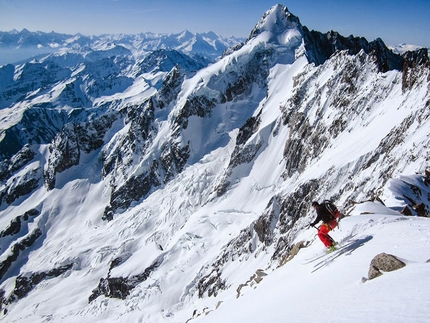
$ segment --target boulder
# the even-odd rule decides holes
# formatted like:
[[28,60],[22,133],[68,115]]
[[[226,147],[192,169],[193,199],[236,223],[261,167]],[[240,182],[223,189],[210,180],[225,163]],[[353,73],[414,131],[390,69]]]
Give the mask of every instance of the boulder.
[[414,215],[413,214],[411,210],[408,206],[405,206],[401,211],[400,213],[403,215],[410,216]]
[[417,215],[423,217],[427,217],[427,213],[428,214],[425,206],[424,203],[420,203],[420,204],[415,205],[414,204],[413,209],[416,211]]
[[406,264],[394,256],[386,253],[381,253],[374,257],[371,262],[368,274],[368,280],[378,277],[382,275],[381,271],[386,272],[390,272],[401,268],[407,265]]

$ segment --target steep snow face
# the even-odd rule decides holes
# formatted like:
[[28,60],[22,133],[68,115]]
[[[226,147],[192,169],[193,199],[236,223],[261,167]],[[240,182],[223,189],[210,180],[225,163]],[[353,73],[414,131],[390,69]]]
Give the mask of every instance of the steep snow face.
[[[24,99],[1,111],[2,139],[16,144],[20,135],[34,131],[45,139],[21,146],[0,163],[0,300],[3,318],[9,322],[77,321],[162,322],[259,320],[262,314],[258,302],[264,299],[265,317],[269,322],[285,320],[284,298],[292,305],[291,321],[310,321],[321,310],[329,321],[336,321],[339,312],[321,306],[319,296],[325,289],[323,282],[332,282],[331,300],[339,290],[346,299],[358,299],[363,306],[372,294],[400,306],[389,289],[401,279],[411,298],[401,314],[387,313],[402,323],[412,316],[419,321],[428,316],[423,304],[427,290],[419,277],[430,277],[422,259],[430,241],[427,219],[417,217],[417,206],[429,214],[430,174],[425,173],[429,158],[429,70],[427,62],[406,64],[403,71],[380,72],[377,53],[339,51],[318,65],[309,64],[302,39],[284,40],[289,31],[300,32],[298,22],[281,6],[276,6],[263,15],[253,38],[235,51],[209,66],[191,72],[199,62],[174,51],[155,51],[142,60],[122,55],[98,60],[71,68],[46,61],[19,66],[17,73]],[[352,242],[345,251],[315,266],[304,261],[325,252],[313,229],[305,229],[314,216],[309,202],[330,197],[347,216],[333,235],[339,242]],[[361,277],[367,273],[371,257],[385,250],[409,261],[406,271],[384,276],[384,280],[361,284]],[[57,82],[23,91],[31,83],[31,68],[42,72],[44,66]],[[365,321],[355,302],[342,301],[343,318],[350,322]],[[9,78],[4,84],[13,85],[14,70],[5,66],[2,72]],[[293,259],[296,242],[310,245]],[[407,205],[413,217],[404,217],[397,212]],[[18,108],[24,110],[25,124],[16,120]],[[86,104],[72,108],[78,98],[87,98]],[[114,86],[131,79],[132,84],[125,89]],[[4,97],[20,98],[10,87]],[[372,307],[371,318],[382,316]],[[359,203],[379,199],[385,203]],[[241,310],[227,316],[236,305]],[[67,79],[57,79],[63,70]],[[302,306],[309,300],[311,309]],[[186,32],[181,38],[193,38]],[[14,127],[6,127],[13,118]]]

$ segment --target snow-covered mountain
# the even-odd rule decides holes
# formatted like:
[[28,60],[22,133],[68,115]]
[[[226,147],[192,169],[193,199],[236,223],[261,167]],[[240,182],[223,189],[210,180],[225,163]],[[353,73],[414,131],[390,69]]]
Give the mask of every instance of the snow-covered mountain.
[[[380,38],[374,41],[309,30],[285,7],[277,4],[264,14],[244,43],[226,50],[220,58],[209,63],[202,55],[192,55],[182,41],[195,38],[199,48],[206,48],[205,42],[186,32],[170,40],[173,45],[161,48],[139,34],[131,47],[123,41],[101,42],[85,51],[68,48],[38,59],[0,67],[0,204],[0,287],[1,319],[10,322],[105,322],[109,321],[130,322],[356,322],[360,321],[425,322],[430,313],[426,301],[429,272],[430,202],[429,136],[430,122],[430,67],[426,48],[398,55],[387,48]],[[339,250],[327,256],[309,224],[314,218],[311,201],[331,198],[346,216],[332,236],[339,242]],[[395,255],[406,264],[406,268],[365,281],[372,258],[382,252]]]
[[[32,56],[39,58],[44,57],[49,54],[67,51],[77,53],[81,53],[94,55],[93,51],[100,51],[104,53],[110,48],[109,55],[117,55],[117,51],[124,51],[124,48],[132,52],[135,58],[140,58],[148,53],[157,50],[176,50],[193,57],[199,57],[210,62],[222,55],[222,53],[230,47],[234,46],[243,41],[243,39],[232,37],[223,37],[212,32],[206,33],[193,33],[186,31],[176,34],[157,34],[149,32],[132,35],[122,34],[112,35],[108,34],[97,36],[85,36],[80,34],[72,35],[55,33],[33,32],[23,29],[22,31],[0,32],[0,66],[9,63],[14,63]],[[90,57],[94,59],[98,57]]]
[[[390,49],[394,52],[398,54],[403,54],[407,52],[414,52],[421,49],[421,47],[419,46],[404,43],[394,46],[389,46]],[[429,50],[430,49],[428,46],[427,50]]]

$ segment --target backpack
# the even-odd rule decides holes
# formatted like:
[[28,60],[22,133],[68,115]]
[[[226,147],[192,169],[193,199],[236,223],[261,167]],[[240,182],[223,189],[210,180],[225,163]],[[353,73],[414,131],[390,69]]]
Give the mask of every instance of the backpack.
[[324,206],[331,215],[332,217],[332,219],[338,219],[340,215],[340,213],[337,208],[335,204],[328,200],[324,200],[323,203]]

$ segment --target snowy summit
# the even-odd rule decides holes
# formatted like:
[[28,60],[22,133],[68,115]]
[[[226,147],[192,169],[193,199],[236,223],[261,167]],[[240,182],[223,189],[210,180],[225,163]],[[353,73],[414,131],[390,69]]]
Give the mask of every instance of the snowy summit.
[[[265,12],[244,43],[219,37],[213,33],[166,35],[108,35],[98,38],[50,34],[49,42],[58,44],[51,52],[0,67],[0,320],[6,322],[259,322],[427,322],[430,312],[427,301],[430,272],[430,167],[429,163],[430,95],[430,66],[427,48],[396,53],[386,47],[382,39],[371,41],[357,37],[308,30],[285,6],[277,5]],[[337,242],[330,253],[317,235],[321,222],[315,228],[310,226],[317,216],[311,202],[331,199],[342,215],[336,228],[328,233]],[[41,40],[40,35],[26,31],[26,38]]]
[[302,34],[301,25],[299,19],[288,11],[287,7],[278,4],[264,14],[251,33],[247,41],[253,40],[255,37],[258,42],[272,42],[281,45],[285,45],[293,41],[301,42]]

